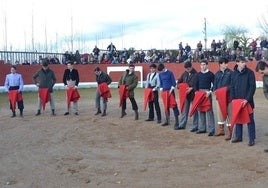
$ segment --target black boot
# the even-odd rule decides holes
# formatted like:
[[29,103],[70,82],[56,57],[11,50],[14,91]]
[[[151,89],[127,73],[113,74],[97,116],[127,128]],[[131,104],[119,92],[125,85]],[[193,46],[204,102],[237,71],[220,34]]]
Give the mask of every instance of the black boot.
[[179,126],[179,117],[177,116],[175,116],[175,119],[174,130],[184,129],[183,128]]
[[119,118],[123,118],[126,114],[127,115],[124,109],[122,109],[121,113],[121,117]]
[[37,116],[41,115],[41,111],[39,109],[35,115],[36,116]]
[[170,117],[166,116],[166,121],[162,124],[160,125],[163,126],[168,126],[170,123],[169,118]]
[[97,111],[95,114],[96,115],[101,114],[101,111],[99,107]]
[[23,117],[23,109],[20,109],[20,117]]
[[102,116],[106,116],[106,110],[103,110],[103,112],[101,116],[104,117]]
[[138,120],[139,118],[138,110],[133,111],[135,112],[135,120]]
[[52,109],[52,113],[51,114],[52,116],[56,116],[55,111],[56,110]]
[[11,118],[17,117],[16,116],[16,112],[14,111],[16,110],[12,111],[12,115]]

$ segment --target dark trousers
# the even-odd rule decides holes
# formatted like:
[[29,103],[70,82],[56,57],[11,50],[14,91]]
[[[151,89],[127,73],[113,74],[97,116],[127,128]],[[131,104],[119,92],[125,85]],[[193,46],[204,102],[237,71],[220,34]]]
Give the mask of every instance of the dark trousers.
[[[18,109],[23,110],[24,109],[24,105],[23,100],[17,102]],[[9,90],[18,90],[19,88],[19,86],[11,86],[10,85]],[[10,101],[10,108],[12,111],[12,105]]]
[[155,108],[156,113],[157,117],[157,120],[161,120],[161,113],[159,104],[159,100],[158,100],[159,98],[158,91],[154,91],[154,100],[149,102],[148,104],[149,108],[149,119],[154,119],[154,106]]
[[[135,98],[133,97],[134,98],[129,98],[130,102],[131,101],[133,111],[134,110],[138,110],[138,108]],[[122,105],[122,109],[125,110],[126,110],[126,99],[124,99]]]

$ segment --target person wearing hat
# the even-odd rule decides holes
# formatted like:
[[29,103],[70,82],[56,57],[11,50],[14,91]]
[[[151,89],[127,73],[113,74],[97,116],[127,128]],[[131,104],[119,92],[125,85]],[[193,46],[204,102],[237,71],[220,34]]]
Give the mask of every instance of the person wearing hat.
[[152,90],[150,91],[153,95],[152,100],[148,101],[149,110],[149,114],[148,119],[144,120],[147,121],[154,121],[154,108],[155,108],[157,119],[157,123],[161,123],[161,112],[159,104],[159,97],[158,88],[160,88],[160,84],[159,73],[156,72],[156,70],[157,66],[153,63],[149,65],[150,69],[150,73],[147,76],[145,87],[145,88],[149,88]]
[[174,130],[178,130],[179,126],[179,113],[178,106],[176,102],[175,96],[175,92],[176,82],[173,72],[167,69],[163,63],[160,63],[158,66],[158,71],[160,71],[159,75],[160,81],[160,88],[162,99],[164,106],[165,110],[166,120],[163,124],[160,125],[164,126],[168,126],[170,123],[170,108],[174,109],[173,110],[174,115],[175,119]]
[[[70,103],[72,100],[73,104],[73,107],[75,111],[74,115],[79,115],[78,104],[79,94],[77,88],[78,90],[79,78],[79,73],[77,69],[74,69],[74,63],[70,61],[68,61],[67,64],[67,69],[65,69],[63,76],[63,82],[66,89],[67,98],[66,96],[67,102],[67,109],[64,115],[66,115],[65,116],[70,114]],[[71,97],[75,95],[77,96],[75,97]]]
[[[98,67],[97,66],[94,70],[94,71],[96,75],[96,81],[98,85],[98,86],[96,90],[95,100],[95,104],[97,109],[97,112],[94,114],[97,115],[102,113],[101,117],[102,116],[106,116],[107,104],[108,98],[112,96],[110,94],[110,90],[108,86],[110,83],[111,85],[112,80],[108,74],[104,72]],[[102,97],[103,105],[103,111],[101,111],[101,108],[100,101]]]
[[118,85],[120,97],[121,114],[121,118],[123,118],[126,114],[126,100],[128,97],[132,105],[132,110],[134,110],[135,114],[135,120],[138,120],[139,118],[138,110],[138,106],[135,99],[134,91],[137,86],[138,82],[138,78],[136,74],[135,73],[135,65],[131,64],[130,64],[128,68],[122,75],[119,80]]
[[[235,64],[234,70],[231,76],[230,92],[230,96],[231,100],[238,99],[242,99],[242,105],[241,103],[242,108],[246,107],[248,104],[253,110],[254,108],[254,96],[256,89],[256,82],[254,72],[246,66],[246,61],[244,57],[241,56],[236,59],[236,66]],[[248,133],[249,139],[248,146],[252,146],[255,145],[256,134],[255,127],[254,112],[251,112],[253,113],[247,115],[249,115],[249,123],[247,123],[248,129]],[[232,143],[242,142],[243,136],[243,124],[234,122],[235,123],[234,130],[234,138],[231,139]],[[238,109],[232,108],[232,114],[233,115],[234,111]],[[232,120],[234,117],[232,116]]]
[[9,95],[10,107],[12,114],[11,118],[16,117],[15,106],[15,105],[17,101],[18,108],[20,111],[20,117],[23,117],[23,112],[24,106],[22,97],[22,93],[24,85],[22,75],[17,73],[17,69],[16,66],[12,66],[10,70],[11,73],[6,75],[5,84],[4,83],[5,89],[5,91],[7,91]]
[[[268,100],[268,65],[267,63],[263,61],[259,61],[256,66],[255,71],[263,75],[263,92],[266,99]],[[268,149],[264,149],[264,152],[268,152]]]
[[[195,76],[196,76],[197,72],[192,66],[192,64],[190,61],[186,61],[184,64],[185,72],[178,78],[177,82],[180,95],[180,99],[183,96],[185,96],[184,103],[184,105],[182,101],[180,101],[181,113],[180,123],[179,129],[185,129],[188,119],[188,117],[190,109],[190,105],[191,105],[194,98],[194,90],[193,88]],[[198,129],[198,111],[195,111],[193,115],[193,123],[192,127],[190,131],[192,132],[196,132]],[[184,91],[182,87],[183,85],[181,84],[186,84],[185,90]]]
[[[232,70],[228,68],[228,59],[224,57],[223,57],[219,59],[219,70],[215,73],[215,77],[213,86],[213,90],[216,96],[216,102],[217,100],[216,107],[218,123],[218,130],[216,134],[213,136],[223,136],[225,135],[224,126],[225,124],[228,128],[228,134],[225,140],[230,140],[232,135],[232,132],[230,124],[231,110],[230,91],[230,87]],[[224,99],[227,99],[222,103],[220,102]],[[222,107],[221,104],[225,104]]]
[[55,104],[53,94],[53,88],[56,82],[56,77],[54,71],[52,70],[48,67],[48,63],[46,59],[42,59],[44,60],[41,60],[41,64],[42,68],[35,73],[32,78],[34,83],[38,88],[39,92],[38,101],[38,109],[36,115],[37,116],[39,116],[41,113],[41,108],[43,105],[43,111],[45,108],[45,103],[49,101],[50,101],[51,113],[51,115],[55,116]]

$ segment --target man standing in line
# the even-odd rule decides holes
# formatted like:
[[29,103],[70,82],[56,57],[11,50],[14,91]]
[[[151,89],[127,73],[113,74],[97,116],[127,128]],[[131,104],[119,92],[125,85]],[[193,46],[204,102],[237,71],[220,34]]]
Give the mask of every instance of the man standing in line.
[[[129,67],[126,71],[121,77],[118,84],[119,90],[123,92],[120,93],[120,102],[120,105],[122,101],[122,105],[121,118],[123,118],[126,114],[125,109],[126,111],[126,98],[130,98],[129,99],[132,105],[132,109],[134,110],[135,114],[135,120],[138,120],[139,118],[138,111],[138,107],[136,101],[134,97],[134,91],[137,86],[138,82],[138,78],[135,73],[135,66],[132,64],[130,64]],[[123,95],[125,95],[125,97],[121,97]],[[128,93],[127,95],[125,94]],[[122,88],[124,89],[121,89]]]
[[[190,107],[194,98],[194,88],[193,88],[195,76],[196,76],[197,72],[192,66],[192,64],[190,61],[186,61],[184,64],[185,71],[180,77],[177,83],[180,90],[180,85],[181,83],[185,83],[188,85],[186,89],[186,98],[184,104],[184,106],[181,112],[180,124],[179,129],[185,129],[188,119],[188,118]],[[196,132],[198,129],[198,111],[195,111],[193,115],[193,122],[192,129],[189,131],[193,132]]]
[[71,97],[68,99],[68,93],[69,91],[70,95],[74,95],[79,96],[79,94],[77,90],[78,89],[79,79],[79,74],[77,69],[74,69],[73,62],[69,61],[67,63],[67,69],[65,69],[63,77],[63,82],[66,89],[66,90],[67,110],[64,115],[66,115],[65,116],[70,114],[70,105],[69,105],[71,101],[68,101],[71,100],[73,101],[73,107],[75,111],[75,115],[79,115],[78,104],[78,99],[80,98],[76,97],[75,99]]
[[148,119],[145,120],[147,121],[154,121],[154,109],[155,107],[157,118],[157,123],[161,123],[161,112],[159,104],[159,98],[158,89],[160,86],[160,82],[159,75],[156,71],[157,66],[154,64],[150,64],[150,71],[151,71],[147,76],[147,78],[145,88],[149,88],[153,91],[150,92],[153,92],[153,100],[148,102],[149,110],[149,115]]
[[159,75],[160,81],[160,90],[162,93],[161,92],[163,102],[165,107],[166,121],[161,125],[164,126],[168,126],[170,123],[170,108],[174,109],[173,110],[174,115],[175,119],[174,129],[177,130],[178,130],[179,126],[179,112],[177,104],[175,98],[175,92],[174,90],[176,86],[176,81],[173,72],[165,68],[164,64],[160,63],[158,66],[158,71],[160,71]]
[[[256,67],[255,71],[258,72],[263,75],[263,92],[266,99],[268,100],[268,67],[267,63],[263,61],[259,61]],[[264,149],[264,152],[268,152],[268,149]]]
[[21,74],[18,74],[16,70],[18,69],[14,66],[12,66],[10,70],[11,73],[6,75],[5,84],[5,89],[9,94],[9,99],[12,99],[13,92],[11,91],[16,91],[14,94],[14,100],[10,100],[10,108],[12,112],[12,114],[11,118],[12,118],[16,117],[15,106],[14,106],[17,101],[18,108],[20,111],[20,117],[23,117],[23,113],[24,105],[22,97],[22,93],[24,85],[23,79]]
[[199,130],[195,133],[199,134],[206,133],[207,123],[208,125],[209,132],[208,136],[213,136],[215,132],[215,123],[214,114],[212,106],[212,92],[214,79],[214,75],[208,68],[208,61],[206,60],[204,60],[200,62],[201,71],[196,74],[196,77],[194,87],[195,91],[199,91],[206,92],[206,97],[209,98],[210,104],[210,106],[209,110],[205,111],[199,111],[200,122],[199,125]]
[[[236,64],[234,68],[234,70],[231,76],[230,94],[231,100],[237,99],[241,99],[243,100],[241,105],[243,109],[244,108],[248,105],[253,109],[254,109],[254,96],[256,89],[256,84],[254,72],[251,69],[247,68],[245,58],[241,56],[236,59]],[[252,146],[255,145],[255,141],[256,135],[255,127],[254,112],[252,112],[249,116],[250,121],[251,122],[247,123],[249,140],[248,146]],[[234,139],[232,139],[232,143],[242,142],[243,134],[243,124],[239,123],[236,123],[235,126],[234,130],[235,132]]]
[[[228,128],[228,134],[225,140],[230,140],[232,136],[232,131],[230,123],[231,119],[231,107],[230,94],[230,90],[231,76],[232,72],[228,67],[228,59],[224,57],[221,57],[219,61],[219,70],[215,73],[215,77],[213,87],[214,92],[215,90],[215,94],[222,95],[223,97],[216,98],[217,103],[216,104],[217,109],[218,125],[219,127],[217,133],[213,136],[223,136],[225,135],[224,126],[225,124]],[[224,98],[224,96],[226,97],[227,101],[225,101],[225,106],[227,110],[227,114],[223,114],[221,110],[219,102]],[[226,92],[221,94],[220,90],[216,90],[219,89],[223,89],[221,88],[226,88]]]
[[55,105],[53,93],[53,88],[56,82],[56,77],[54,71],[52,70],[48,67],[48,63],[46,59],[42,59],[44,60],[41,60],[41,64],[42,68],[36,72],[33,76],[33,81],[35,85],[39,88],[38,105],[38,109],[36,115],[37,116],[39,116],[41,113],[41,105],[43,105],[43,110],[44,108],[44,104],[49,101],[50,101],[51,113],[52,116],[56,116],[55,109]]
[[[98,67],[97,66],[94,70],[94,71],[96,75],[96,81],[98,85],[96,92],[95,99],[95,103],[97,110],[98,111],[94,114],[97,115],[102,113],[102,115],[100,116],[106,116],[107,104],[108,98],[112,96],[110,94],[110,90],[108,86],[110,83],[111,85],[112,80],[108,74],[104,72]],[[103,102],[103,112],[101,111],[101,107],[100,103],[101,97]]]

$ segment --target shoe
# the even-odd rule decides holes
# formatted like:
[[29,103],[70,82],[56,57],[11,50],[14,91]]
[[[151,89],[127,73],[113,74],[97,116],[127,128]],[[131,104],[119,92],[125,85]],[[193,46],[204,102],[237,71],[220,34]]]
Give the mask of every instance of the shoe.
[[237,138],[233,140],[230,142],[235,143],[242,142],[242,139],[239,139]]
[[94,114],[97,115],[102,113],[101,110],[99,110]]
[[157,120],[157,124],[160,124],[161,122],[161,120]]
[[249,141],[248,146],[254,146],[255,145],[255,141]]
[[161,126],[168,126],[170,124],[167,122],[163,122],[165,123],[161,124]]
[[36,116],[42,115],[41,114],[40,110],[39,109],[35,115]]
[[69,115],[69,112],[66,112],[65,111],[64,116]]
[[74,114],[78,116],[79,114],[79,112],[75,112]]
[[189,131],[191,132],[195,132],[198,131],[198,128],[193,128]]
[[207,135],[210,136],[214,136],[214,133],[211,132]]
[[195,134],[199,134],[206,133],[206,130],[203,131],[199,130],[195,132],[197,133]]
[[268,153],[268,149],[264,149],[264,152]]
[[176,131],[177,130],[182,130],[186,128],[184,127],[180,127],[181,126],[177,127]]
[[17,116],[14,114],[11,116],[9,117],[13,118]]
[[149,118],[144,121],[154,121],[154,119],[151,119]]
[[106,112],[103,112],[101,116],[103,117],[106,116]]

